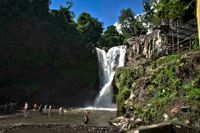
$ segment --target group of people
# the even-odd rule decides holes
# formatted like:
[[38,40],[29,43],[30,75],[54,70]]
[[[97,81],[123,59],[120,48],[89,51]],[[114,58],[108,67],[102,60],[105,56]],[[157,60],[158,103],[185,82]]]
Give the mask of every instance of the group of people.
[[[36,111],[38,109],[41,113],[43,111],[47,111],[48,109],[49,113],[52,109],[52,106],[51,105],[47,106],[49,105],[44,105],[44,107],[41,103],[41,105],[34,104],[32,109],[34,110],[32,111]],[[29,108],[30,107],[28,103],[29,102],[25,102],[24,107],[24,112],[26,112]],[[47,107],[48,107],[48,108],[47,109]]]
[[[52,108],[52,106],[51,105],[47,106],[49,105],[46,105],[42,106],[44,105],[39,105],[39,106],[36,104],[34,104],[32,110],[33,108],[33,111],[39,110],[40,112],[45,111],[49,110],[47,111],[51,112]],[[85,112],[83,121],[85,125],[89,123],[89,112],[87,109],[86,112]],[[29,106],[28,102],[25,102],[24,107],[24,112],[26,112],[28,110]],[[67,109],[63,109],[61,106],[59,109],[59,113],[67,111],[65,110]]]

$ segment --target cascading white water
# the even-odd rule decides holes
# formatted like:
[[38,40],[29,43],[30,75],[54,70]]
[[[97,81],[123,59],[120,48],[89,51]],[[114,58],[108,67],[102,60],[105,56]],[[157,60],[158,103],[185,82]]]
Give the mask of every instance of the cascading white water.
[[124,65],[125,56],[126,52],[126,46],[123,45],[121,46],[112,47],[106,54],[106,51],[98,48],[96,48],[99,64],[99,68],[100,84],[100,88],[102,88],[98,96],[95,101],[95,107],[104,107],[109,108],[107,107],[112,107],[113,103],[112,102],[113,92],[112,87],[112,83],[114,76],[115,73],[114,68],[116,68],[123,67]]

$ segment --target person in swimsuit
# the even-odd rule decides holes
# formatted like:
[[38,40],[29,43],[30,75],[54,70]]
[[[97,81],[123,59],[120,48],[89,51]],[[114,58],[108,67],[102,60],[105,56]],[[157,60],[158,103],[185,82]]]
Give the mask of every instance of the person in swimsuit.
[[84,124],[88,124],[89,122],[89,111],[87,109],[84,117]]

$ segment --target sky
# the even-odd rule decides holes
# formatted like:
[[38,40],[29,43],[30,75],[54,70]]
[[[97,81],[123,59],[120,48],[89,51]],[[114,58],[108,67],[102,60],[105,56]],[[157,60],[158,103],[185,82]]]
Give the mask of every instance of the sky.
[[[116,23],[117,23],[120,12],[122,9],[131,8],[135,14],[140,14],[143,12],[142,1],[143,0],[71,0],[73,4],[73,6],[71,9],[75,14],[75,21],[79,15],[83,12],[87,12],[88,13],[93,17],[97,18],[98,20],[104,24],[104,28],[106,28],[108,26],[113,25]],[[66,0],[51,0],[51,3],[50,8],[53,9],[59,9],[60,5],[65,6],[66,4]]]

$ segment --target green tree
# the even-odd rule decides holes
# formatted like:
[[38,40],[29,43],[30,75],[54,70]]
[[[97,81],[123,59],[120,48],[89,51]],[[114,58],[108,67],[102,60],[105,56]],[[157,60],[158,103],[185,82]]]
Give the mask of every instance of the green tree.
[[[88,56],[88,51],[83,47],[86,42],[78,30],[73,19],[73,14],[70,10],[72,4],[67,2],[67,5],[57,10],[49,10],[49,0],[18,0],[20,1],[12,0],[0,0],[0,43],[1,41],[0,58],[1,61],[0,66],[0,105],[3,101],[10,102],[8,101],[24,102],[24,100],[30,97],[35,102],[41,103],[41,99],[34,99],[35,94],[44,90],[48,92],[52,96],[51,98],[54,104],[62,104],[63,98],[70,100],[70,104],[77,105],[77,103],[73,103],[74,100],[68,99],[71,94],[76,99],[80,96],[78,88],[82,88],[81,99],[88,99],[88,92],[91,92],[92,88],[96,88],[95,85],[98,76],[97,72],[98,72],[97,64],[95,56]],[[62,100],[57,100],[62,96]]]
[[108,28],[107,26],[107,30],[102,34],[102,37],[99,43],[99,46],[97,47],[111,47],[119,45],[122,45],[123,43],[124,38],[123,37],[121,34],[120,35],[118,31],[117,31],[115,26],[109,26]]
[[154,15],[154,20],[156,24],[160,24],[163,20],[165,22],[171,19],[174,20],[180,19],[183,15],[184,13],[183,7],[184,8],[183,2],[182,4],[179,0],[178,0],[161,0],[159,4],[156,7],[157,12]]
[[59,10],[51,10],[51,15],[54,17],[56,17],[56,19],[62,19],[65,21],[63,22],[70,23],[75,22],[73,20],[74,16],[73,12],[72,12],[68,9],[70,8],[64,7],[61,6]]
[[29,18],[30,19],[41,20],[47,19],[49,12],[49,0],[37,0],[39,1],[31,0],[22,0],[18,1],[10,0],[1,0],[0,3],[0,8],[1,12],[0,13],[0,17],[4,20],[13,21],[21,19]]
[[155,12],[155,8],[158,3],[158,1],[156,0],[143,0],[143,4],[144,10],[143,20],[148,26],[148,28],[152,30],[154,27],[153,20],[153,16]]
[[85,39],[87,43],[87,46],[85,47],[92,47],[96,46],[97,43],[100,38],[103,31],[103,27],[102,29],[103,24],[100,22],[95,18],[94,18],[89,14],[84,12],[84,13],[81,14],[78,18],[77,23],[79,31],[81,32]]
[[153,19],[152,19],[154,24],[157,25],[158,25],[162,22],[166,22],[170,20],[176,21],[177,20],[183,21],[183,22],[187,21],[192,18],[194,18],[195,5],[194,0],[187,0],[183,1],[179,0],[160,0],[160,2],[156,4],[155,8],[154,9]]
[[143,23],[137,19],[134,15],[134,14],[130,8],[126,9],[121,10],[121,14],[119,18],[119,23],[121,24],[121,28],[122,32],[126,39],[127,38],[134,36],[139,36],[141,34],[146,34],[147,30],[143,25]]

